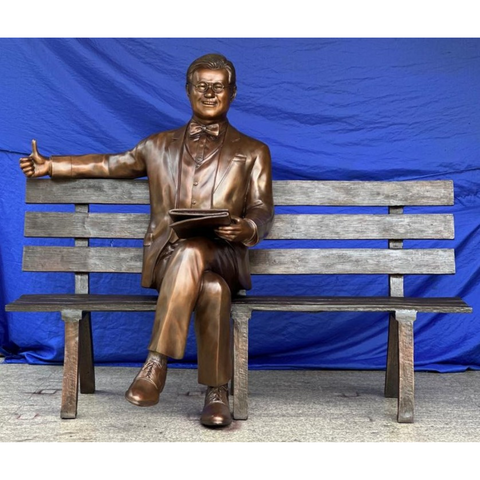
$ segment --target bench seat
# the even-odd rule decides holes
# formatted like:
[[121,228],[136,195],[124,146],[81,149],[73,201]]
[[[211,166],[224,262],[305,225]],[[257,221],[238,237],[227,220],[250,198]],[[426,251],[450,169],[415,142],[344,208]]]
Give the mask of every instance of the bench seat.
[[[471,313],[473,309],[459,297],[417,298],[409,297],[357,297],[335,296],[331,297],[317,296],[238,296],[233,299],[233,305],[249,307],[256,311],[282,311],[325,312],[329,311],[344,312],[394,312],[398,310],[413,310],[417,312],[448,313]],[[6,311],[29,312],[60,312],[64,310],[79,310],[87,312],[102,312],[155,311],[157,295],[133,295],[57,294],[32,294],[23,296],[6,306]]]

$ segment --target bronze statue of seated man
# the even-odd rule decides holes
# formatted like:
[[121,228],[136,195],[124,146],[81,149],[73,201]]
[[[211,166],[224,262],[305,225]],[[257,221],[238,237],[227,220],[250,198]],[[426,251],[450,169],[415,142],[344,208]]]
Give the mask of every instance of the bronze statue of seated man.
[[[200,423],[209,427],[228,426],[232,421],[228,400],[228,383],[232,376],[230,311],[232,295],[242,289],[251,289],[251,282],[248,259],[248,247],[254,246],[268,234],[274,215],[272,192],[270,151],[266,145],[239,132],[227,121],[227,112],[236,95],[236,76],[233,64],[222,55],[208,54],[197,59],[188,67],[186,89],[193,113],[191,120],[181,128],[153,134],[136,145],[133,149],[117,154],[96,154],[46,157],[40,154],[34,141],[31,155],[20,160],[22,170],[28,178],[43,176],[85,178],[135,178],[148,176],[151,204],[150,224],[145,236],[142,275],[142,287],[158,289],[159,293],[148,356],[144,365],[125,394],[127,401],[139,406],[157,405],[166,380],[168,357],[178,359],[183,358],[190,319],[194,311],[198,354],[198,382],[208,387]],[[217,227],[212,235],[180,238],[170,226],[172,220],[168,211],[179,208],[200,209],[228,209],[232,220],[229,225]]]

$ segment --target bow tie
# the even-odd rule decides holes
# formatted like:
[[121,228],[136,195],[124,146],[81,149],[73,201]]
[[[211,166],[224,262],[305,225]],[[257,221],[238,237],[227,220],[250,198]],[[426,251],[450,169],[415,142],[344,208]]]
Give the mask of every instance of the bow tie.
[[203,133],[208,134],[206,135],[217,137],[220,131],[220,126],[217,124],[203,125],[195,122],[191,122],[189,126],[189,135],[193,137],[201,135]]

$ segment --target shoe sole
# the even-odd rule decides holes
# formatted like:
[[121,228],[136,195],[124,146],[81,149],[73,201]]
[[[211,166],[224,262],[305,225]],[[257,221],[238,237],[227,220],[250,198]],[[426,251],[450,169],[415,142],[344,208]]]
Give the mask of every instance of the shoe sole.
[[136,406],[142,407],[146,407],[153,406],[159,403],[159,400],[157,400],[153,402],[141,402],[137,400],[130,398],[126,395],[125,394],[125,399],[130,403]]
[[216,423],[210,424],[201,422],[201,424],[205,427],[213,429],[224,428],[229,426],[233,422],[225,423]]

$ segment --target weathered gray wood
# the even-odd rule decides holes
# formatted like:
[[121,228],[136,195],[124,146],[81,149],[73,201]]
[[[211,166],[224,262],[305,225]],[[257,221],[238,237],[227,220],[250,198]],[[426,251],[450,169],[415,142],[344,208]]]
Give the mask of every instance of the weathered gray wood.
[[100,295],[96,294],[84,295],[62,294],[49,294],[45,295],[23,295],[17,300],[5,306],[7,311],[39,311],[48,312],[61,311],[66,308],[71,308],[86,311],[115,311],[119,312],[124,311],[155,311],[157,299],[157,295]]
[[339,181],[276,181],[274,185],[274,205],[343,205],[398,206],[421,205],[453,205],[453,181],[411,181],[389,182]]
[[448,214],[444,215],[437,214],[407,215],[399,217],[388,215],[377,214],[369,215],[352,213],[339,215],[333,214],[276,215],[274,225],[268,237],[270,239],[403,239],[454,239],[454,226],[453,215]]
[[80,214],[48,212],[26,212],[25,221],[25,236],[30,237],[60,237],[107,238],[142,239],[145,235],[149,221],[149,214],[100,213]]
[[88,248],[62,247],[24,247],[23,266],[24,271],[69,272],[140,273],[142,260],[142,248],[118,248],[104,247]]
[[[93,344],[91,326],[91,316],[89,312],[83,312],[79,327],[79,366],[80,392],[91,394],[95,392],[95,380],[93,351]],[[75,294],[89,294],[89,273],[75,273]],[[75,215],[88,215],[89,209],[89,204],[75,204]],[[90,240],[82,238],[75,238],[74,243],[76,247],[83,247],[87,248]]]
[[234,297],[233,303],[247,306],[256,311],[266,310],[271,311],[307,311],[311,312],[332,311],[382,311],[415,310],[421,312],[440,312],[471,313],[472,309],[460,297],[413,298],[415,297],[364,297],[358,296],[350,297],[336,296],[332,297],[312,296],[248,296],[244,297]]
[[81,294],[88,294],[89,292],[89,274],[87,273],[79,273],[75,274],[75,292]]
[[[332,297],[320,296],[253,296],[249,295],[236,297],[232,300],[235,308],[254,310],[319,312],[328,311],[381,311],[385,312],[403,310],[415,310],[419,312],[471,313],[473,309],[460,298],[456,297],[415,298],[411,297],[363,297],[355,296],[351,297],[337,296]],[[24,295],[6,306],[6,311],[39,311],[48,312],[61,311],[66,308],[88,311],[154,311],[156,307],[157,295],[97,295],[49,294],[47,295]]]
[[399,355],[399,376],[397,421],[400,423],[413,423],[414,419],[414,353],[413,324],[416,318],[416,312],[405,310],[396,312],[396,320],[398,321]]
[[[76,273],[75,276],[75,293],[80,294],[89,294],[89,273]],[[83,216],[88,215],[89,209],[89,204],[76,204],[75,207],[75,215]],[[89,247],[89,240],[84,238],[76,238],[79,237],[84,237],[80,235],[69,235],[69,237],[76,237],[74,241],[75,247]],[[52,234],[55,228],[58,228],[58,225],[53,225],[53,223],[50,227]],[[27,221],[28,211],[25,220],[25,230],[27,230]],[[64,221],[68,221],[66,218]]]
[[[387,356],[384,393],[386,398],[398,398],[399,371],[398,356],[398,324],[393,314],[390,314],[389,319],[387,351]],[[404,275],[389,275],[389,295],[393,297],[404,297]],[[405,218],[403,215],[404,211],[403,207],[389,207],[389,215],[393,218]],[[403,249],[403,240],[394,239],[389,241],[389,248],[394,250]],[[453,233],[453,225],[452,227],[452,235]]]
[[[360,205],[383,206],[432,205],[453,205],[453,181],[403,181],[397,182],[335,181],[275,181],[273,185],[274,199],[275,205]],[[49,179],[28,179],[26,203],[79,203],[118,204],[149,204],[148,184],[146,180],[82,179],[53,180]]]
[[[76,214],[81,215],[88,215],[89,209],[89,204],[75,204],[75,210]],[[76,247],[89,247],[89,240],[84,238],[75,238],[74,243]],[[84,282],[80,281],[79,288],[84,288]],[[88,293],[88,285],[87,287],[87,291],[77,292],[75,293]],[[71,235],[71,237],[81,237],[76,235]],[[25,218],[25,227],[27,221]],[[76,279],[76,285],[77,283],[77,277]],[[56,227],[52,226],[54,228]]]
[[[250,250],[251,270],[252,274],[450,274],[455,273],[454,251],[449,249],[415,249],[398,251],[379,249],[288,249],[260,250]],[[66,272],[82,272],[141,273],[142,252],[141,248],[103,247],[88,248],[62,247],[38,247],[24,246],[23,271]]]
[[414,249],[404,250],[364,249],[293,249],[283,250],[279,249],[263,250],[259,249],[250,251],[251,267],[251,272],[255,274],[435,274],[446,274],[455,272],[454,250],[440,249],[420,250]]
[[[408,215],[397,217],[386,215],[365,215],[361,214],[337,215],[333,214],[321,215],[308,214],[300,215],[276,215],[274,226],[267,238],[271,239],[454,239],[453,215],[449,214]],[[140,239],[144,237],[149,221],[149,214],[102,213],[80,214],[48,212],[26,212],[25,223],[25,236],[30,237],[122,238],[129,239]]]
[[97,179],[27,179],[26,203],[57,204],[80,204],[84,203],[97,204],[130,204],[134,205],[143,204],[150,204],[148,184],[147,180]]
[[79,311],[65,310],[62,313],[62,320],[64,321],[65,331],[64,364],[63,373],[61,410],[60,415],[62,419],[74,419],[77,415],[78,395],[79,373],[79,324],[82,313]]
[[234,333],[234,376],[233,417],[237,420],[246,420],[248,417],[248,323],[251,316],[251,311],[249,308],[233,306],[232,310],[232,314]]
[[[75,276],[75,293],[80,294],[89,294],[89,273],[76,273]],[[69,235],[69,237],[75,237],[74,243],[75,247],[89,247],[89,240],[84,238],[77,238],[80,237],[84,237],[81,235]],[[82,204],[84,205],[77,204],[75,207],[75,215],[84,216],[88,215],[89,209],[89,205]],[[59,227],[59,225],[51,224],[49,226],[51,230],[50,231],[54,234],[54,229]],[[28,211],[25,220],[25,230],[27,230],[27,225],[28,221],[27,219],[29,211]],[[67,219],[64,219],[64,223],[68,221]]]

